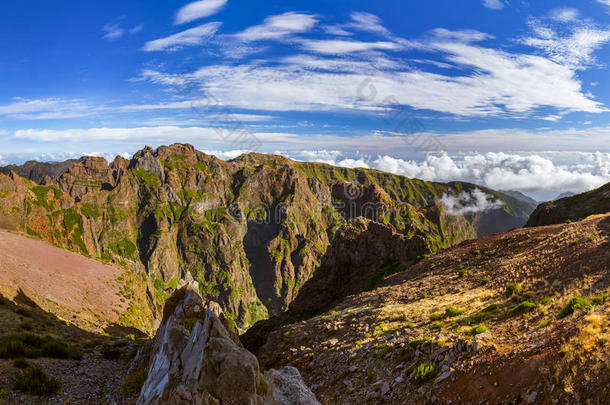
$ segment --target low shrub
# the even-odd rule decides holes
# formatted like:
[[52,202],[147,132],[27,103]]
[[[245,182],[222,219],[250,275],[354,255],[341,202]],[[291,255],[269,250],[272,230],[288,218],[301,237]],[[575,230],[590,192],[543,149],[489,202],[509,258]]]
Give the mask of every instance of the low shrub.
[[45,357],[80,360],[83,354],[75,347],[67,344],[49,336],[41,336],[29,333],[17,333],[15,334],[10,334],[0,338],[0,358],[11,358],[26,357],[30,358]]
[[412,378],[412,381],[417,384],[420,384],[432,378],[436,375],[436,368],[434,364],[428,363],[421,363],[416,368]]
[[491,304],[473,315],[460,321],[460,323],[464,323],[470,325],[476,324],[481,322],[501,312],[499,305],[495,304]]
[[458,316],[464,313],[466,310],[453,307],[447,307],[444,313],[439,313],[433,314],[430,316],[430,320],[433,321],[437,321]]
[[148,374],[147,368],[142,370],[136,371],[130,374],[122,381],[121,388],[123,395],[127,395],[138,394],[147,378]]
[[512,315],[522,314],[527,312],[531,312],[537,308],[538,304],[533,302],[527,301],[523,301],[509,310],[509,314]]
[[589,302],[587,298],[580,296],[578,296],[571,299],[562,309],[559,313],[559,318],[563,318],[573,313],[577,310],[585,309],[589,304]]
[[474,335],[476,335],[489,331],[489,328],[484,324],[480,324],[476,326],[475,326],[469,330],[469,334]]
[[29,367],[29,363],[22,357],[21,357],[13,360],[13,365],[15,368],[24,369]]
[[112,345],[106,344],[104,344],[102,350],[102,356],[106,359],[113,360],[117,359],[122,355],[122,351],[118,348]]
[[606,302],[608,301],[608,296],[606,293],[602,293],[598,295],[593,297],[592,298],[592,303],[596,305],[602,305]]
[[34,395],[43,396],[47,396],[56,394],[60,390],[61,384],[60,380],[48,376],[40,367],[34,367],[26,370],[23,374],[19,374],[15,380],[13,387],[13,389]]
[[505,290],[505,295],[508,297],[518,294],[522,291],[522,286],[518,283],[508,283]]
[[426,337],[418,339],[413,339],[408,342],[410,343],[408,343],[411,348],[417,348],[418,346],[426,344],[430,342],[431,340],[431,338],[426,336]]

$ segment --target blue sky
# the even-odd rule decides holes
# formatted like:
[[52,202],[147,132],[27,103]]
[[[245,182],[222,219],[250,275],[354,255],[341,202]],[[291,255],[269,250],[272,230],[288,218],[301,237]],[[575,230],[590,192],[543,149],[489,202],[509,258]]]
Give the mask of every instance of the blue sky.
[[131,153],[147,144],[154,146],[178,141],[193,143],[197,148],[233,154],[235,150],[258,150],[351,165],[369,165],[385,156],[405,162],[414,159],[421,166],[431,153],[445,151],[450,157],[474,155],[496,162],[489,154],[549,159],[555,168],[568,160],[572,171],[590,164],[587,174],[597,179],[573,188],[588,188],[610,177],[608,157],[610,150],[610,82],[606,79],[610,53],[610,0],[550,1],[485,0],[359,1],[260,2],[229,0],[177,1],[23,1],[4,3],[0,25],[0,163],[43,154],[48,157],[85,153]]

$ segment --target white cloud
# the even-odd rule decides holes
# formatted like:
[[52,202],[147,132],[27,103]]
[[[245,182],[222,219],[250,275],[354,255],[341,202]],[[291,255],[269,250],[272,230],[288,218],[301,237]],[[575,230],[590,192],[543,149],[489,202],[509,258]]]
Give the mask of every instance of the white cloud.
[[467,29],[461,30],[449,30],[441,28],[429,30],[429,34],[433,37],[433,42],[447,42],[466,44],[483,41],[489,39],[493,39],[493,36],[476,30]]
[[351,22],[345,25],[348,27],[353,28],[364,31],[378,34],[385,37],[393,37],[392,33],[386,28],[382,24],[381,19],[376,15],[364,12],[353,12],[351,15]]
[[140,25],[135,26],[129,30],[130,35],[133,35],[142,31],[143,29],[143,24],[138,24]]
[[[342,39],[330,40],[298,40],[302,47],[311,52],[335,56],[331,58],[317,58],[311,55],[294,55],[272,60],[261,59],[240,64],[208,65],[180,80],[188,80],[214,95],[224,105],[248,109],[254,106],[261,110],[276,111],[357,110],[370,111],[379,107],[387,97],[392,97],[395,105],[465,117],[525,118],[540,115],[540,109],[551,108],[542,117],[550,120],[575,111],[596,113],[605,111],[604,106],[583,90],[577,73],[578,67],[545,56],[509,52],[481,46],[477,43],[493,37],[488,34],[472,30],[451,31],[437,28],[419,42],[394,41],[362,42]],[[415,67],[406,59],[397,57],[391,58],[381,52],[402,49],[413,47],[419,51],[434,53],[440,56],[436,62],[453,71],[447,74],[433,73]],[[278,23],[275,18],[286,19],[286,14],[268,18],[265,24],[244,31],[242,39],[250,40],[281,37],[295,31],[285,29],[293,24]],[[142,74],[140,78],[167,85],[178,78],[174,75],[150,70]],[[370,77],[377,97],[369,100],[359,96],[359,86]],[[591,41],[589,46],[580,47],[579,51],[589,56],[599,41]],[[289,15],[288,20],[314,19],[310,15]],[[578,40],[581,45],[587,41]]]
[[330,26],[324,26],[323,28],[325,33],[330,35],[341,36],[349,36],[353,35],[351,32],[347,31],[340,26],[334,25]]
[[596,27],[590,24],[571,24],[566,27],[555,27],[546,23],[542,20],[538,19],[531,19],[529,23],[532,30],[532,35],[522,38],[521,42],[527,45],[542,50],[552,60],[556,62],[570,67],[575,70],[581,70],[595,62],[593,53],[603,45],[610,41],[610,30]]
[[318,20],[315,16],[308,14],[292,12],[288,12],[283,14],[267,17],[261,25],[253,26],[239,33],[233,35],[233,37],[241,41],[246,42],[265,40],[278,40],[294,34],[304,33],[309,31],[317,24]]
[[[610,0],[597,0],[597,2],[608,7],[610,7]],[[609,11],[610,13],[610,10]]]
[[445,194],[441,197],[440,203],[444,205],[450,214],[455,215],[466,215],[500,208],[504,205],[499,201],[494,199],[494,197],[485,193],[476,187],[472,192],[461,191],[457,196]]
[[14,132],[14,138],[18,139],[44,142],[65,141],[89,141],[93,140],[110,141],[114,141],[136,139],[148,139],[180,137],[203,137],[211,135],[213,130],[209,128],[194,127],[184,128],[173,126],[163,126],[159,127],[119,128],[102,128],[80,129],[56,130],[46,129],[40,130],[36,129],[18,130]]
[[153,51],[174,51],[182,48],[186,46],[190,46],[201,45],[215,34],[222,24],[219,22],[211,22],[185,31],[162,38],[147,42],[141,49],[148,52]]
[[21,98],[15,98],[12,103],[5,105],[0,105],[0,116],[4,116],[9,119],[20,120],[32,120],[55,119],[74,118],[87,116],[93,114],[93,107],[82,100],[76,99],[51,98],[30,100]]
[[500,10],[504,8],[506,4],[505,4],[503,0],[483,0],[483,3],[484,7],[495,10]]
[[552,10],[549,15],[554,20],[561,22],[572,22],[578,19],[580,13],[577,9],[569,7],[559,7]]
[[102,27],[102,31],[105,33],[102,38],[107,40],[112,41],[116,40],[122,37],[125,33],[125,29],[121,27],[120,22],[112,22],[107,24]]
[[176,14],[175,19],[175,24],[177,25],[189,22],[216,14],[227,4],[227,0],[203,0],[190,3],[181,8]]
[[401,46],[395,43],[383,41],[373,42],[365,42],[345,40],[303,40],[301,43],[303,48],[309,51],[326,54],[344,54],[356,52],[375,50],[400,50]]

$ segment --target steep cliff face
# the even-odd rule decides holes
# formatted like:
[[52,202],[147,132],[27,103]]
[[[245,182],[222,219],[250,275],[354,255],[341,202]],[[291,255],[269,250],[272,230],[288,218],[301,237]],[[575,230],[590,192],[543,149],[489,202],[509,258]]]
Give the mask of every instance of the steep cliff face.
[[297,162],[279,156],[248,154],[227,162],[197,151],[190,145],[175,144],[154,149],[147,147],[135,154],[130,161],[118,157],[109,165],[104,159],[87,157],[72,165],[55,179],[47,178],[42,186],[14,174],[0,175],[0,227],[24,231],[55,244],[95,258],[119,263],[139,274],[145,274],[149,284],[149,299],[157,311],[179,280],[189,273],[198,280],[205,299],[219,302],[231,322],[240,327],[247,327],[257,320],[283,312],[320,265],[335,232],[350,219],[361,217],[385,226],[399,237],[409,241],[418,241],[417,255],[434,252],[476,235],[476,229],[461,216],[450,215],[436,202],[446,193],[457,193],[464,189],[474,189],[475,185],[430,183],[370,170],[336,168],[332,166]]
[[600,188],[584,193],[563,198],[553,201],[546,202],[539,205],[529,218],[526,226],[530,227],[557,224],[569,221],[577,221],[591,215],[610,212],[610,182]]

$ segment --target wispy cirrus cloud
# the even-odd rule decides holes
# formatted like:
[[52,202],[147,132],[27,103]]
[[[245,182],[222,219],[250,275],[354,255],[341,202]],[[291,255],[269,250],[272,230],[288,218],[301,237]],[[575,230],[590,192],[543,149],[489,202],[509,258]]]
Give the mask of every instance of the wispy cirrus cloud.
[[[531,29],[531,34],[520,39],[523,44],[539,49],[552,60],[558,63],[569,66],[576,70],[582,70],[595,62],[594,52],[602,46],[610,41],[610,30],[606,27],[600,27],[588,21],[576,22],[576,17],[559,13],[559,17],[551,15],[551,21],[540,18],[531,18],[529,22]],[[556,24],[557,21],[564,24]]]
[[8,119],[19,120],[33,120],[56,119],[74,118],[87,116],[93,114],[92,106],[83,100],[79,99],[50,98],[42,99],[34,99],[14,98],[10,104],[0,105],[0,115]]
[[302,48],[306,50],[318,53],[335,55],[374,50],[390,50],[395,51],[403,48],[397,43],[384,41],[370,42],[366,42],[347,40],[338,40],[305,40],[301,41]]
[[102,38],[108,41],[115,41],[123,37],[127,32],[131,35],[141,32],[143,28],[143,24],[138,25],[131,28],[124,28],[123,25],[124,20],[126,20],[127,16],[124,15],[116,17],[102,27],[104,34]]
[[176,14],[174,22],[177,25],[182,24],[206,17],[216,14],[227,4],[227,0],[200,0],[188,4],[181,8]]
[[222,23],[218,22],[211,22],[166,37],[150,41],[147,42],[142,48],[142,50],[147,52],[158,51],[174,51],[189,46],[201,45],[202,44],[216,34]]
[[503,9],[506,5],[505,1],[503,0],[483,0],[483,6],[490,9],[495,10],[499,10]]
[[109,41],[113,41],[118,39],[122,37],[125,33],[125,29],[121,27],[121,22],[112,22],[103,26],[101,30],[105,33],[102,38]]
[[249,42],[265,40],[278,40],[296,34],[304,33],[310,31],[317,23],[319,19],[315,16],[310,14],[293,12],[288,12],[282,14],[267,17],[262,24],[250,27],[241,32],[234,34],[233,37],[243,42]]

